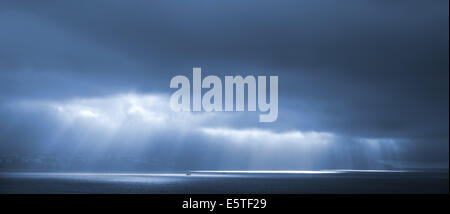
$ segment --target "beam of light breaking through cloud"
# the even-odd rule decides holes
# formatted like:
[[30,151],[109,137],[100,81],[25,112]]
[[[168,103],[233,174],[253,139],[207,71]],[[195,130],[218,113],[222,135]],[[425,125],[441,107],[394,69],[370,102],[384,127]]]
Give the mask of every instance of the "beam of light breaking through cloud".
[[[285,169],[306,169],[353,168],[361,165],[371,168],[383,168],[383,164],[392,164],[392,160],[396,158],[397,152],[401,150],[398,139],[359,138],[355,139],[343,137],[330,132],[314,131],[304,131],[295,129],[275,130],[269,128],[251,127],[245,127],[237,128],[232,125],[241,120],[240,115],[211,112],[196,113],[188,112],[174,112],[170,110],[168,94],[148,94],[124,93],[110,96],[91,98],[79,98],[64,100],[25,100],[8,103],[6,106],[18,112],[27,112],[44,117],[50,117],[55,123],[49,138],[36,140],[40,141],[51,140],[45,151],[61,151],[67,147],[79,152],[89,150],[99,156],[111,153],[111,149],[118,153],[125,153],[134,154],[137,158],[148,155],[163,157],[164,161],[175,162],[179,159],[198,159],[205,158],[212,162],[233,170],[233,161],[224,161],[219,158],[223,156],[246,162],[244,168],[257,169],[277,169],[281,162]],[[208,153],[203,152],[202,148],[209,148]],[[186,151],[185,146],[192,150]],[[204,154],[199,156],[195,154]]]

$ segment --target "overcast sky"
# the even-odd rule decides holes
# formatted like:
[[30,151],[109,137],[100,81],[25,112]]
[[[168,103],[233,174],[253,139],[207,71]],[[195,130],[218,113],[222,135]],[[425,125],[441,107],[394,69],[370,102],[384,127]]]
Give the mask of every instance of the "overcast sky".
[[[0,1],[0,151],[2,155],[15,154],[81,154],[96,158],[99,154],[153,157],[169,168],[226,169],[302,169],[402,167],[448,167],[449,135],[449,4],[447,0],[421,1],[241,1],[35,1]],[[201,67],[204,75],[256,75],[277,75],[279,79],[279,114],[277,122],[263,124],[258,122],[258,113],[175,113],[170,110],[168,98],[175,90],[169,88],[170,79],[177,74],[192,77],[192,67]]]

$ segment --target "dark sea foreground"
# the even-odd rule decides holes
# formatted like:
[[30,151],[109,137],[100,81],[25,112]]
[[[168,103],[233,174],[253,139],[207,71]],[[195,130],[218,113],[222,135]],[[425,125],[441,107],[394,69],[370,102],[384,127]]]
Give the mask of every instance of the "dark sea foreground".
[[247,172],[224,171],[199,171],[168,173],[54,173],[32,172],[8,172],[0,173],[0,193],[98,193],[102,194],[107,193],[228,193],[253,193],[257,194],[272,193],[305,194],[374,194],[418,194],[429,193],[448,194],[448,170],[430,171],[361,171],[333,170],[329,171]]

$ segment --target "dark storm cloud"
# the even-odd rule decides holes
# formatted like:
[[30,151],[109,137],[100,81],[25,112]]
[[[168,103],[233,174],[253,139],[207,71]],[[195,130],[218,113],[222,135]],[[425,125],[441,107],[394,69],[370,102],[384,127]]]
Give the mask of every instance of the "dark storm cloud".
[[[192,66],[202,66],[205,75],[278,75],[280,79],[280,113],[277,123],[257,125],[277,130],[295,129],[332,132],[348,137],[409,139],[410,143],[406,147],[408,159],[448,161],[448,96],[448,46],[448,1],[437,1],[276,1],[138,1],[131,3],[120,1],[3,1],[0,11],[0,37],[1,101],[29,97],[36,99],[57,99],[75,97],[98,96],[126,91],[153,92],[170,92],[168,84],[171,77],[178,74],[190,76]],[[233,122],[233,127],[256,126],[247,120]],[[2,127],[8,127],[11,122],[2,122]]]

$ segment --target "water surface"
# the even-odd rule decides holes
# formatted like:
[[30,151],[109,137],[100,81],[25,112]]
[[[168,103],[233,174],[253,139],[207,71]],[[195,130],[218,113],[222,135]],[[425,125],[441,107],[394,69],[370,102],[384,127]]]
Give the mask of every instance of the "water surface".
[[164,173],[82,173],[78,172],[66,173],[44,172],[10,172],[0,173],[0,193],[129,193],[277,193],[300,194],[318,194],[385,193],[441,193],[448,194],[448,170],[433,171],[401,170],[333,170],[311,171],[289,171],[196,171]]

